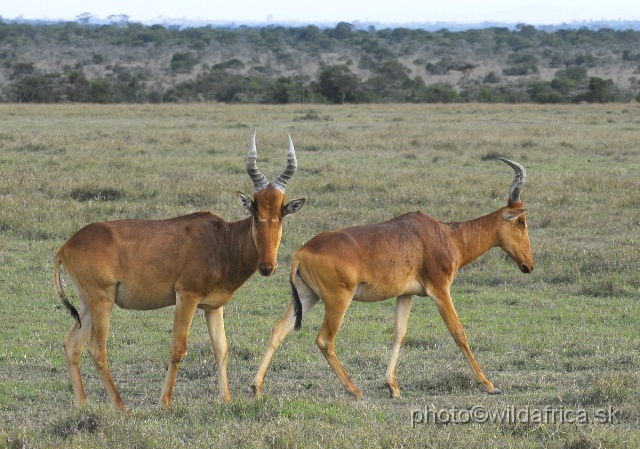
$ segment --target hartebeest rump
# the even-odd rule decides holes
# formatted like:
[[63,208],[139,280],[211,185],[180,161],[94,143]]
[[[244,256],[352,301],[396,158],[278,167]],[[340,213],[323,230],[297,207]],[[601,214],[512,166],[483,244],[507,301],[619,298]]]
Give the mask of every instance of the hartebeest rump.
[[[74,235],[60,248],[55,257],[54,287],[62,302],[77,321],[63,341],[76,403],[80,407],[86,400],[79,365],[80,355],[86,341],[90,336],[89,353],[114,405],[124,411],[126,407],[110,375],[107,361],[106,342],[114,303],[123,309],[148,310],[175,305],[172,342],[167,376],[159,403],[166,408],[170,407],[178,367],[185,355],[189,330],[197,307],[204,311],[218,373],[219,393],[222,400],[230,401],[226,364],[228,350],[223,319],[223,307],[232,297],[235,291],[258,269],[264,277],[273,274],[277,265],[277,252],[281,238],[283,217],[301,209],[305,202],[303,198],[284,203],[286,185],[296,171],[297,163],[294,147],[290,137],[287,167],[271,184],[258,170],[256,162],[255,132],[246,161],[246,169],[254,184],[254,197],[237,191],[240,203],[250,212],[250,217],[232,223],[211,212],[201,212],[164,220],[122,220],[89,224]],[[60,264],[64,267],[80,298],[80,312],[70,303],[62,288],[60,279]]]
[[386,375],[386,383],[391,397],[398,397],[401,393],[394,378],[399,354],[407,333],[408,319],[413,296],[430,296],[434,301],[448,329],[461,350],[479,382],[488,393],[496,394],[501,393],[485,376],[473,356],[450,296],[450,286],[458,270],[492,248],[499,246],[516,262],[523,273],[533,272],[534,264],[520,191],[525,180],[526,170],[518,163],[499,157],[515,170],[516,176],[510,188],[508,205],[494,212],[470,221],[446,223],[441,222],[422,212],[409,213],[381,223],[346,228],[322,233],[312,238],[294,254],[291,267],[292,299],[283,317],[275,324],[263,359],[252,385],[253,394],[260,398],[265,376],[275,352],[289,332],[300,327],[303,316],[321,299],[325,307],[325,316],[316,340],[318,346],[348,392],[360,399],[363,394],[353,383],[337,357],[334,348],[334,343],[346,311],[352,300],[371,302],[397,297],[392,355]]

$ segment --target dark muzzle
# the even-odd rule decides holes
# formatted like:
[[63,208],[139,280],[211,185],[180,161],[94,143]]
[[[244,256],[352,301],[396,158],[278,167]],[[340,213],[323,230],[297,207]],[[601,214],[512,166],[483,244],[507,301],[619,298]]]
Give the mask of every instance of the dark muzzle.
[[265,264],[261,263],[260,262],[259,267],[260,274],[264,276],[268,276],[272,275],[275,271],[275,266],[271,264]]

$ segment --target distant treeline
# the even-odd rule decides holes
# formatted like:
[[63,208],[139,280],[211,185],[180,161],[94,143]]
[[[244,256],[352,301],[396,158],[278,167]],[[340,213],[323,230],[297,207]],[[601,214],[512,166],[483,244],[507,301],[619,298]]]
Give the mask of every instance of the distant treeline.
[[[571,29],[546,32],[522,23],[513,30],[498,27],[453,32],[445,29],[433,32],[406,28],[361,30],[345,22],[324,30],[316,26],[292,27],[214,27],[186,28],[144,25],[121,20],[109,25],[91,25],[79,22],[38,25],[0,22],[0,102],[30,102],[149,103],[206,101],[281,104],[285,103],[450,102],[566,103],[640,100],[640,60],[640,31]],[[598,73],[629,73],[622,84]]]

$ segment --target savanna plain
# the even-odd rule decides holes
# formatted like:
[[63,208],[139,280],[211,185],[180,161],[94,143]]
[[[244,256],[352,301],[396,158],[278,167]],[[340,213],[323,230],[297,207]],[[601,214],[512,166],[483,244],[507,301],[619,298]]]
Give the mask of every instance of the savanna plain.
[[[151,448],[177,447],[336,448],[483,447],[591,449],[640,447],[640,276],[640,104],[556,106],[455,104],[451,105],[264,106],[208,104],[186,105],[0,105],[0,447]],[[160,219],[208,209],[230,220],[243,219],[246,213],[236,200],[235,191],[253,192],[243,163],[255,128],[257,132],[258,167],[270,180],[284,169],[288,132],[297,150],[299,169],[287,188],[287,198],[307,197],[305,209],[285,219],[277,273],[268,279],[254,274],[225,308],[231,403],[219,403],[213,357],[202,312],[195,315],[186,356],[180,367],[171,411],[157,406],[169,353],[173,308],[144,312],[114,309],[108,343],[111,373],[131,413],[114,411],[86,350],[81,361],[89,405],[76,409],[61,342],[73,323],[52,289],[52,259],[59,245],[89,222],[129,218]],[[430,298],[415,298],[397,373],[401,397],[391,400],[383,383],[392,341],[395,299],[374,304],[352,303],[337,339],[336,352],[365,398],[357,401],[347,395],[314,342],[324,313],[321,302],[305,318],[301,331],[291,332],[275,356],[260,400],[251,398],[250,387],[273,326],[289,303],[288,266],[294,250],[320,231],[389,219],[405,212],[422,210],[443,221],[465,221],[505,206],[514,171],[493,157],[500,154],[526,166],[528,176],[522,192],[536,267],[532,274],[523,274],[501,250],[494,249],[460,271],[450,291],[475,357],[489,379],[505,393],[494,397],[481,391]],[[79,301],[67,280],[66,289],[76,307]],[[484,420],[478,409],[495,416]]]

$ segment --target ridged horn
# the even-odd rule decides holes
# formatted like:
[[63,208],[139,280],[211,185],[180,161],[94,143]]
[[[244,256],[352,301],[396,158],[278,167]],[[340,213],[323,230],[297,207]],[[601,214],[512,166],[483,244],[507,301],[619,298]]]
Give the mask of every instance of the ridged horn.
[[251,179],[254,185],[254,192],[257,192],[269,185],[269,181],[267,179],[257,168],[257,160],[256,137],[256,130],[254,133],[251,144],[246,160],[246,168],[247,172]]
[[509,194],[509,198],[511,202],[520,202],[520,195],[521,189],[526,179],[526,172],[525,168],[521,165],[515,162],[500,156],[496,156],[496,158],[502,161],[510,166],[514,169],[515,173],[515,178],[510,187]]
[[287,160],[287,166],[283,173],[282,173],[273,181],[272,185],[283,193],[284,193],[288,182],[295,173],[297,169],[297,161],[294,146],[290,135],[288,135],[289,146]]

